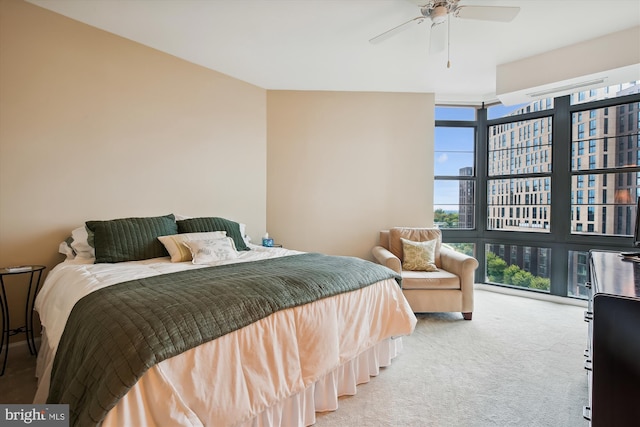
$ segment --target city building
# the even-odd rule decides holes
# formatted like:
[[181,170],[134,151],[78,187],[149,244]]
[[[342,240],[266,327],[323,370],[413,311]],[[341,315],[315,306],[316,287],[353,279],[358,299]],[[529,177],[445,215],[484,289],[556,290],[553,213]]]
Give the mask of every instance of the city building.
[[[640,108],[637,102],[580,110],[578,106],[570,115],[570,141],[554,141],[570,149],[569,161],[570,187],[570,233],[576,235],[611,236],[632,236],[634,231],[637,199],[640,195],[640,173],[636,170],[640,163]],[[519,107],[505,117],[514,119],[489,126],[487,135],[486,230],[543,233],[551,233],[551,208],[553,167],[563,167],[553,159],[554,129],[554,98],[547,98]],[[504,260],[509,265],[515,265],[536,277],[550,278],[552,250],[533,236],[530,244],[488,243],[485,249]],[[568,295],[583,297],[587,295],[584,285],[588,272],[586,251],[570,250],[568,254]],[[604,99],[640,93],[640,83],[633,82],[625,84],[571,94],[571,105],[585,104]],[[473,229],[474,181],[461,178],[459,182],[459,229]],[[473,167],[461,167],[459,177],[473,176]],[[527,113],[538,113],[535,119],[518,119]]]

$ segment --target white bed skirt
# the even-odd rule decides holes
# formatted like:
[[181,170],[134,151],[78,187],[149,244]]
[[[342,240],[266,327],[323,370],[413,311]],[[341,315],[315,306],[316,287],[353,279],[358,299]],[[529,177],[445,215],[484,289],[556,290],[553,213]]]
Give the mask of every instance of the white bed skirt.
[[[304,391],[279,402],[252,419],[237,426],[240,427],[310,426],[316,422],[316,412],[334,411],[338,409],[338,400],[340,396],[357,394],[357,385],[369,382],[370,378],[378,375],[381,367],[389,366],[391,362],[402,350],[402,337],[387,339],[383,341],[319,379],[308,387]],[[41,379],[45,368],[40,362],[36,373]],[[39,400],[44,403],[46,396],[41,396]],[[42,349],[48,348],[45,344]]]
[[338,400],[340,396],[357,394],[357,385],[369,382],[370,378],[378,375],[381,367],[389,366],[392,359],[396,357],[402,349],[402,337],[386,339],[318,380],[303,391],[269,408],[253,419],[238,426],[241,427],[309,426],[316,423],[316,412],[334,411],[338,409]]

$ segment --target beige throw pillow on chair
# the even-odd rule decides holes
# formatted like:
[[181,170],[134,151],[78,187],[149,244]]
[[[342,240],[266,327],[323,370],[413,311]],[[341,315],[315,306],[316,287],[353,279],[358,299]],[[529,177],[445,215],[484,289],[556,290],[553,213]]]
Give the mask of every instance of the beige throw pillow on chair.
[[434,272],[438,270],[435,264],[435,252],[437,241],[437,239],[427,241],[417,242],[401,238],[403,249],[403,257],[402,268],[405,270]]

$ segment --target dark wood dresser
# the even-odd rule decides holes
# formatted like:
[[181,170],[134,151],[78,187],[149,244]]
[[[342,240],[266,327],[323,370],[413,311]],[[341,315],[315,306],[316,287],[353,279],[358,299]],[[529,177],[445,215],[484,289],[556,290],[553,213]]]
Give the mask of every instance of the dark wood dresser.
[[589,334],[587,346],[585,367],[588,371],[589,387],[589,405],[584,408],[583,415],[590,420],[593,427],[609,427],[640,426],[640,261],[624,260],[618,252],[591,250],[590,255],[590,264],[591,292],[588,309],[584,319],[589,322]]

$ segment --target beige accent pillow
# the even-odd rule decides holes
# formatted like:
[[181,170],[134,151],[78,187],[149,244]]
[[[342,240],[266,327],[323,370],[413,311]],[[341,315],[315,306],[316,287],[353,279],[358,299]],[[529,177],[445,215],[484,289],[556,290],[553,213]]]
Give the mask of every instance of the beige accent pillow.
[[158,238],[165,247],[171,257],[171,262],[179,262],[192,261],[192,256],[191,251],[182,243],[195,240],[218,239],[227,237],[226,235],[226,231],[216,231],[213,232],[184,233],[164,236],[159,236]]
[[239,255],[236,249],[233,239],[229,237],[223,238],[187,241],[182,244],[185,246],[191,251],[193,264],[214,264],[218,261],[222,261],[237,258]]
[[404,270],[434,272],[438,270],[435,264],[435,252],[437,241],[436,239],[427,241],[417,242],[401,238],[404,256],[402,266]]

